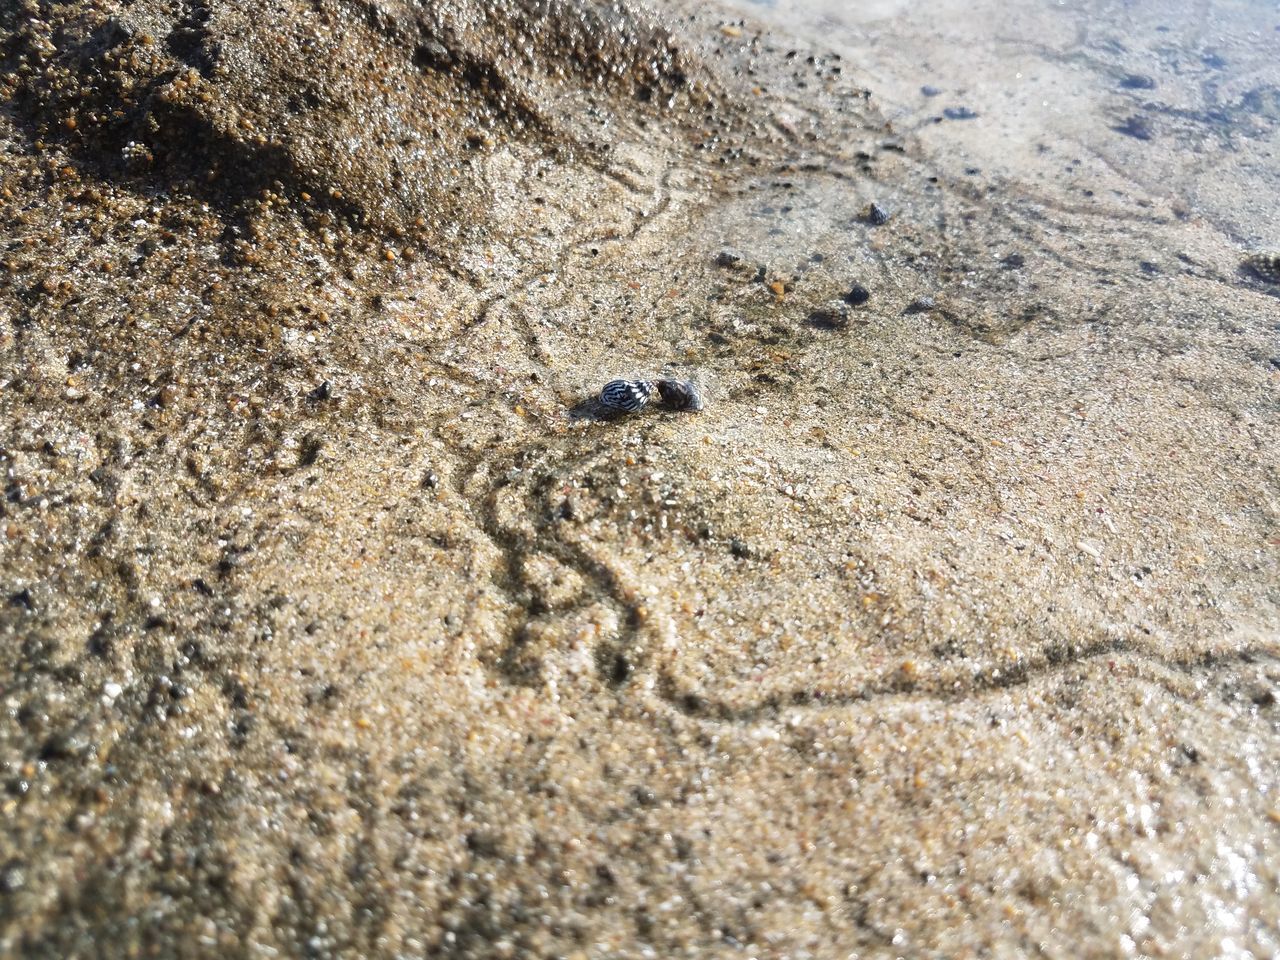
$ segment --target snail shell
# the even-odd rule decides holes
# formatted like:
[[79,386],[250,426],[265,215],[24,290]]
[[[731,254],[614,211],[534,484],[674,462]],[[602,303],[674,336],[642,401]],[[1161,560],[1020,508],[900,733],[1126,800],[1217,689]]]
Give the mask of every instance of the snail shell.
[[671,379],[658,380],[657,388],[663,403],[668,407],[677,410],[697,412],[703,409],[704,403],[701,393],[696,384],[691,381],[683,381]]
[[1263,252],[1251,254],[1243,259],[1242,264],[1244,269],[1258,279],[1272,283],[1280,283],[1280,252]]
[[653,383],[648,381],[619,379],[606,383],[600,392],[600,402],[603,407],[612,410],[630,413],[637,412],[645,406],[651,397],[654,387]]

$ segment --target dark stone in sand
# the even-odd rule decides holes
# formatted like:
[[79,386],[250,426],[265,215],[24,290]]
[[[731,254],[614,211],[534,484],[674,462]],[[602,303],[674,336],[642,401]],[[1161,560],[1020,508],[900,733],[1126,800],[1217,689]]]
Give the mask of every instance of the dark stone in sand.
[[1120,81],[1120,86],[1125,89],[1136,90],[1149,90],[1156,88],[1156,81],[1150,76],[1139,74],[1126,74]]
[[1112,130],[1127,136],[1143,141],[1148,141],[1152,139],[1152,132],[1145,118],[1135,115],[1126,119],[1123,123],[1112,126]]
[[871,292],[864,286],[855,282],[843,298],[844,302],[854,306],[859,306],[866,303],[870,298]]

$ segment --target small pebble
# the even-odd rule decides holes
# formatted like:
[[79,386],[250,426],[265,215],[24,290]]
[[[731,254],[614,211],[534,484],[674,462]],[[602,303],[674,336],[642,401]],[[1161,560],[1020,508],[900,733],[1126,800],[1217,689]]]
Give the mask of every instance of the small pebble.
[[0,893],[9,894],[16,893],[24,888],[26,881],[22,863],[15,859],[9,861],[0,872]]
[[940,95],[943,91],[939,88],[935,86],[926,84],[919,89],[922,96],[931,98]]
[[437,41],[428,39],[416,49],[414,58],[416,64],[421,67],[429,67],[442,68],[450,64],[452,58],[447,48]]
[[1127,74],[1120,81],[1120,87],[1127,89],[1138,89],[1147,90],[1156,88],[1156,83],[1154,79],[1148,76],[1139,74]]
[[962,106],[960,107],[949,107],[944,109],[943,114],[947,119],[954,120],[965,120],[977,118],[979,114],[967,107]]
[[848,292],[843,297],[844,302],[853,306],[859,306],[866,303],[870,298],[870,291],[863,285],[855,283]]

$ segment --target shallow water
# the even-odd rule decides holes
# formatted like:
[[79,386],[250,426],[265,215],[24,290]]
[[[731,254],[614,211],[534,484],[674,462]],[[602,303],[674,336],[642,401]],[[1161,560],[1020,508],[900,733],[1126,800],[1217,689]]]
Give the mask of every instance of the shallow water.
[[[729,6],[782,30],[795,32],[842,55],[873,91],[883,112],[896,128],[917,135],[930,151],[993,176],[1018,178],[1065,202],[1080,203],[1111,190],[1176,204],[1187,216],[1204,217],[1243,247],[1280,246],[1280,9],[1272,2],[1049,2],[896,2],[848,3],[835,0],[741,0]],[[950,119],[946,114],[968,109],[972,118]]]

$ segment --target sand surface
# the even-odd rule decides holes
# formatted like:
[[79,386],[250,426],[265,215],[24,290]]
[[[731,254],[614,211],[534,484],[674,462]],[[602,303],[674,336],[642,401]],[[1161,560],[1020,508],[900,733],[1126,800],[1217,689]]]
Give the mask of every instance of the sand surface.
[[[25,2],[0,10],[0,586],[0,954],[28,957],[1275,957],[1280,946],[1280,282],[1241,264],[1280,245],[1280,19],[1268,4],[750,4],[617,8],[560,0],[538,13],[508,1]],[[607,378],[694,378],[706,409],[606,417],[590,400]]]

